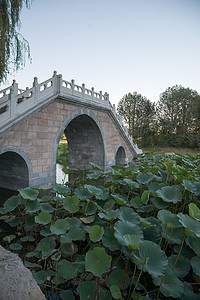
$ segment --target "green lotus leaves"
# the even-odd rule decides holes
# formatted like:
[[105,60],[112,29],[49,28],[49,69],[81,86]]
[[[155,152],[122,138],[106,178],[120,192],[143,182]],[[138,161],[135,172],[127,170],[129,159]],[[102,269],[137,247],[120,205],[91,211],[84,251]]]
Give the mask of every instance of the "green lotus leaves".
[[119,215],[119,213],[120,215],[119,210],[107,210],[109,211],[105,211],[103,214],[102,212],[98,214],[100,218],[102,218],[108,221],[110,221],[116,219]]
[[93,170],[102,170],[102,168],[98,165],[94,163],[90,162],[89,164],[91,165]]
[[150,192],[146,190],[144,191],[143,192],[141,196],[141,200],[143,204],[147,205],[147,204],[149,200],[149,198]]
[[168,263],[171,270],[175,270],[174,271],[177,277],[182,278],[183,278],[188,274],[191,267],[189,260],[187,260],[183,257],[180,256],[174,268],[174,265],[176,261],[177,257],[177,255],[173,255],[168,258]]
[[130,200],[130,202],[131,206],[137,209],[138,208],[143,205],[141,198],[138,196],[135,197]]
[[130,234],[125,234],[123,237],[123,239],[125,243],[125,245],[133,249],[134,250],[139,249],[139,244],[141,241],[141,240],[138,235]]
[[177,299],[180,300],[200,300],[200,296],[196,294],[193,293],[193,290],[191,285],[187,282],[183,282],[184,290],[183,288],[183,293],[180,298]]
[[97,207],[96,203],[92,202],[87,202],[83,205],[82,209],[84,213],[86,216],[90,215],[94,215],[96,213]]
[[56,235],[64,234],[69,228],[68,222],[67,221],[62,219],[57,219],[59,220],[56,220],[55,224],[50,226],[50,230],[52,234],[58,234]]
[[115,231],[114,235],[117,239],[120,244],[123,245],[127,245],[126,241],[124,240],[124,236],[127,234],[134,235],[138,236],[139,239],[143,239],[143,234],[142,229],[138,226],[129,222],[121,221],[121,220],[117,222],[116,223],[114,227]]
[[61,300],[75,300],[75,298],[71,290],[64,290],[66,291],[61,291],[59,295]]
[[[183,284],[178,278],[174,272],[169,268],[169,267],[165,270],[163,279],[160,290],[164,296],[169,297],[178,298],[179,296],[180,298],[183,293],[183,288],[184,288]],[[156,278],[158,279],[154,279],[154,283],[158,285],[160,285],[161,281],[161,278]]]
[[27,202],[26,204],[26,208],[27,212],[31,213],[36,212],[40,210],[40,204],[36,199],[35,201]]
[[76,188],[74,192],[75,194],[78,198],[78,199],[83,200],[88,200],[90,196],[90,195],[87,189],[85,188],[77,187],[79,188]]
[[195,238],[197,237],[193,238],[192,236],[188,236],[186,240],[186,242],[189,246],[196,254],[196,255],[200,257],[200,238]]
[[43,258],[45,258],[53,254],[56,250],[54,249],[52,249],[52,244],[51,246],[50,242],[44,241],[45,242],[40,242],[36,249],[39,251],[43,252],[42,253]]
[[11,243],[12,240],[16,238],[16,235],[8,235],[4,237],[3,236],[3,241],[10,243]]
[[126,200],[122,195],[118,194],[111,194],[114,199],[115,200],[117,204],[121,206],[122,205],[126,205],[127,201]]
[[24,199],[35,200],[37,197],[39,193],[39,190],[28,187],[27,188],[21,189],[19,191],[21,195]]
[[159,277],[163,275],[165,270],[166,270],[168,263],[168,261],[164,251],[161,250],[160,246],[150,241],[143,241],[139,244],[139,248],[134,255],[137,261],[142,265],[141,268],[143,268],[151,275],[155,277]]
[[63,278],[68,280],[72,278],[75,278],[79,272],[83,271],[84,267],[84,262],[77,262],[71,263],[71,262],[67,260],[63,260],[58,263],[58,274]]
[[35,241],[35,239],[32,235],[29,235],[22,237],[19,239],[23,242],[31,242]]
[[129,186],[132,188],[136,188],[136,189],[140,187],[141,186],[137,183],[139,182],[133,181],[132,180],[128,178],[124,178],[124,182]]
[[160,210],[158,213],[158,218],[162,223],[164,227],[169,228],[176,228],[181,227],[181,223],[180,225],[179,219],[176,215],[167,210]]
[[137,181],[142,184],[146,184],[151,183],[149,182],[153,179],[153,175],[151,174],[139,174],[137,177]]
[[197,206],[196,204],[192,203],[191,203],[187,206],[189,206],[189,216],[199,221],[200,221],[200,210]]
[[167,202],[178,203],[176,202],[181,201],[182,197],[180,190],[176,187],[172,186],[166,186],[156,191],[157,196],[161,198],[163,201]]
[[37,215],[39,216],[35,216],[35,222],[40,224],[45,225],[51,222],[52,215],[48,212],[41,212]]
[[76,195],[72,196],[66,196],[63,202],[63,207],[71,213],[75,213],[79,211],[79,207],[78,205],[80,201]]
[[83,223],[88,224],[92,223],[95,219],[95,215],[91,215],[89,216],[80,218],[80,219]]
[[104,273],[109,271],[111,264],[112,257],[107,254],[106,253],[104,248],[100,247],[96,247],[92,250],[90,250],[86,253],[85,262],[85,268],[86,270],[91,272],[95,275],[97,276],[101,276]]
[[139,215],[136,213],[135,213],[133,209],[128,207],[121,207],[119,212],[120,212],[119,216],[118,218],[123,221],[132,223],[133,224],[139,225],[140,223],[139,219]]
[[194,183],[186,179],[184,179],[182,183],[182,184],[186,190],[188,190],[194,193],[195,193],[197,189]]
[[185,228],[186,230],[189,234],[197,235],[195,236],[200,237],[200,223],[189,216],[185,214],[180,213],[177,215],[179,219],[179,221]]
[[40,210],[46,212],[50,212],[50,213],[54,212],[54,209],[50,204],[46,203],[40,203]]
[[22,249],[22,245],[18,243],[12,243],[14,244],[10,244],[9,248],[10,246],[10,250],[11,249],[15,251],[18,251]]
[[110,288],[111,293],[113,298],[116,299],[120,299],[121,297],[121,293],[119,287],[116,285],[112,285]]
[[5,213],[13,211],[15,208],[19,206],[20,203],[21,205],[21,197],[19,195],[15,196],[15,195],[11,197],[7,200],[6,201],[4,204],[3,208],[4,212]]
[[80,299],[94,299],[95,283],[95,281],[86,281],[82,283],[78,286],[78,289],[77,289],[80,295]]
[[47,279],[47,273],[43,270],[41,271],[35,272],[34,270],[32,273],[33,277],[37,283],[37,284],[42,285]]
[[196,256],[192,258],[191,261],[191,265],[193,269],[193,272],[198,276],[200,276],[200,266],[199,268],[200,264],[200,257]]
[[87,189],[89,193],[93,196],[103,197],[103,193],[102,189],[95,186],[90,185],[86,185],[85,183],[84,188],[85,188]]
[[89,233],[90,240],[93,240],[91,241],[96,242],[101,240],[104,233],[104,228],[98,225],[95,225],[91,227]]
[[105,247],[108,247],[111,251],[120,250],[121,248],[121,246],[118,241],[114,235],[115,231],[113,227],[106,227],[105,230],[105,234],[103,235],[102,242]]
[[77,240],[84,241],[86,238],[85,233],[83,229],[75,225],[73,225],[70,229],[70,231],[68,233],[62,234],[61,238],[61,242],[62,244],[71,242],[73,239],[73,241]]
[[108,284],[110,287],[114,285],[119,286],[117,287],[122,287],[122,282],[123,284],[123,289],[127,288],[129,286],[130,282],[129,276],[126,276],[126,282],[123,283],[124,277],[124,270],[119,268],[114,269],[111,273],[110,273],[108,281]]
[[70,188],[68,186],[56,183],[55,182],[52,186],[53,190],[59,194],[64,195],[68,194],[70,192]]

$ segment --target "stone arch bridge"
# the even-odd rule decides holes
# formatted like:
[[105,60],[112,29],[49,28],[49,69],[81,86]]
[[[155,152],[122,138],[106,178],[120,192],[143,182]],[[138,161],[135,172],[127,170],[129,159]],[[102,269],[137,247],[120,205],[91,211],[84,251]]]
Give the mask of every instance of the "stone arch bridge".
[[43,188],[49,188],[51,184],[55,182],[56,178],[56,157],[58,145],[62,134],[65,133],[68,142],[69,150],[69,159],[72,168],[90,168],[89,161],[100,165],[104,172],[108,172],[111,165],[116,164],[120,165],[128,162],[132,160],[133,156],[141,152],[133,142],[127,131],[123,126],[120,118],[116,113],[114,104],[113,107],[109,100],[109,95],[95,92],[93,88],[88,90],[83,83],[81,86],[76,85],[73,79],[69,82],[62,79],[62,75],[58,75],[54,72],[53,77],[40,84],[35,76],[33,86],[24,90],[18,88],[18,85],[14,80],[12,86],[0,91],[0,187],[16,190],[27,186]]

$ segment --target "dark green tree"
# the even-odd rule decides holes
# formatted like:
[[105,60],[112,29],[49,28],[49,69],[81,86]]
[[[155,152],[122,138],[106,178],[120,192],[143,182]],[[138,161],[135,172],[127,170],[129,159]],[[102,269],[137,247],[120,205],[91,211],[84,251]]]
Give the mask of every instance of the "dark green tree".
[[199,129],[199,121],[200,99],[200,95],[195,91],[191,89],[182,87],[181,85],[177,85],[172,87],[167,88],[166,91],[161,94],[159,104],[158,102],[158,107],[160,123],[161,127],[164,132],[180,134],[184,134],[189,132],[193,132]]
[[0,0],[0,83],[6,80],[8,74],[14,71],[18,70],[25,65],[26,58],[30,59],[30,49],[28,41],[19,33],[20,25],[20,15],[23,5],[29,8],[33,0]]
[[137,138],[144,137],[150,134],[153,130],[154,125],[155,109],[155,105],[151,102],[145,97],[135,92],[133,94],[129,93],[127,94],[119,101],[117,109],[118,113],[123,119],[123,120],[128,127],[129,133],[134,137],[132,138]]

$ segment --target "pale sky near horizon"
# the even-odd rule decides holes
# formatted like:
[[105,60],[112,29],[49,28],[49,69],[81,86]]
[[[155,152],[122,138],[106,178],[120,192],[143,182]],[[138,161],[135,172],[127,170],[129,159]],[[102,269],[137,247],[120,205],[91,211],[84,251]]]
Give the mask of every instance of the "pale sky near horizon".
[[52,76],[54,70],[63,75],[63,79],[69,81],[74,78],[77,85],[85,84],[87,88],[94,87],[96,92],[102,91],[110,93],[110,102],[116,104],[125,94],[136,91],[152,101],[158,101],[160,93],[164,92],[166,88],[178,84],[195,90],[200,94],[200,0],[34,0],[29,11],[24,7],[21,16],[21,33],[30,43],[32,63],[27,62],[23,70],[8,76],[8,83],[0,85],[0,90],[12,84],[13,78],[17,81],[20,88],[31,87],[36,75],[41,83]]

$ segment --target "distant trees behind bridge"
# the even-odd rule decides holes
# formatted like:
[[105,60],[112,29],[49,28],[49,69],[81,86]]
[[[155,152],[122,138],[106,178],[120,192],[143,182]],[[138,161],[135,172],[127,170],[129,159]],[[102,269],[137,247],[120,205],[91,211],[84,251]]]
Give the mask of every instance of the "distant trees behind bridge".
[[156,103],[152,102],[137,92],[126,94],[118,103],[117,111],[122,118],[134,140],[141,146],[176,146],[196,148],[200,148],[200,96],[196,91],[189,88],[185,88],[180,85],[176,85],[168,88],[160,95],[160,100]]

